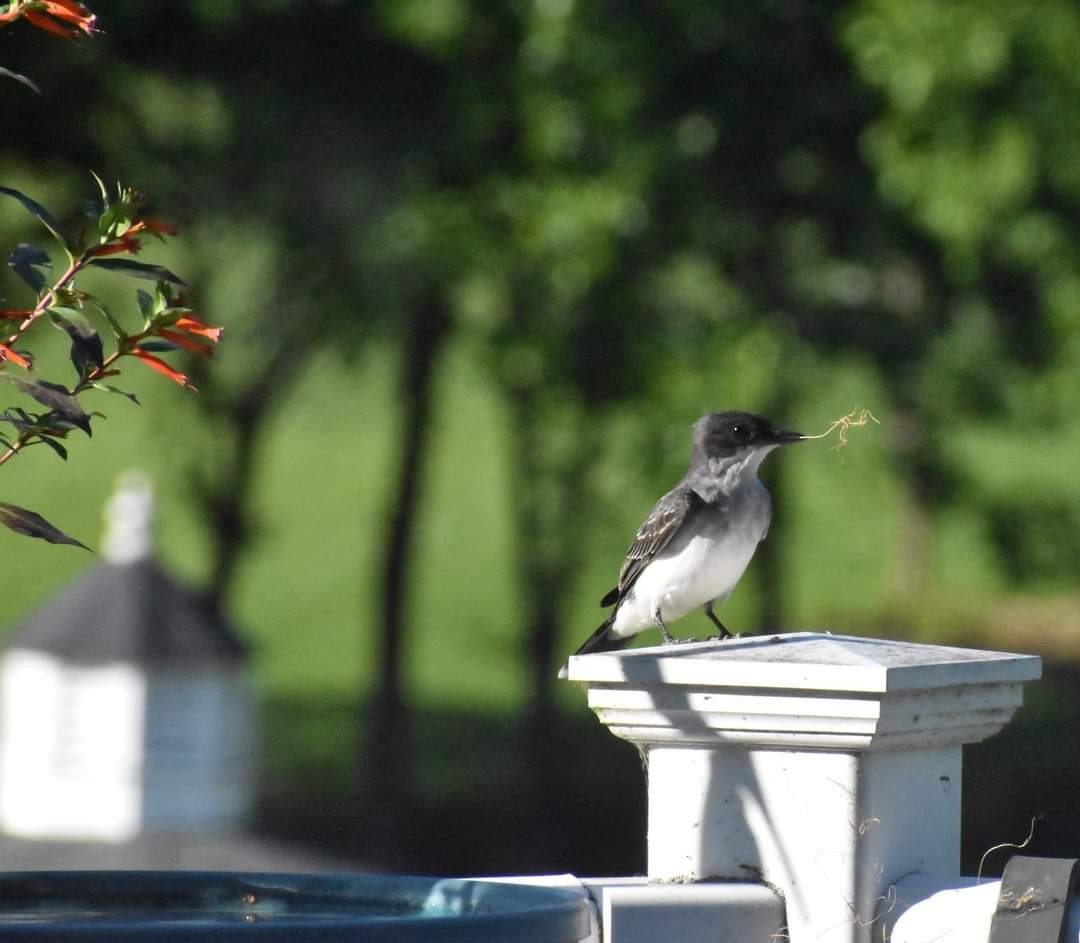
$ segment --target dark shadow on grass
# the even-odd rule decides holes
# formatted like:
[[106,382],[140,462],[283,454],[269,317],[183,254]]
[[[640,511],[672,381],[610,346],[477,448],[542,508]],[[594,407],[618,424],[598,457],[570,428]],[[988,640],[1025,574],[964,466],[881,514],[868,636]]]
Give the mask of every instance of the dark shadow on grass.
[[[965,874],[976,874],[982,854],[989,848],[1003,842],[1021,843],[1028,836],[1033,816],[1042,817],[1035,827],[1034,838],[1022,854],[1069,857],[1080,856],[1080,665],[1046,662],[1042,681],[1025,686],[1025,704],[1004,731],[987,741],[964,748],[962,869]],[[982,874],[997,877],[1013,852],[1007,849],[988,855]]]
[[[402,833],[388,839],[377,826],[383,803],[363,789],[364,764],[352,754],[358,740],[358,705],[347,700],[288,698],[266,704],[264,769],[259,825],[270,837],[295,841],[381,869],[444,875],[573,872],[583,876],[642,873],[645,847],[645,785],[639,759],[633,748],[609,734],[589,712],[557,714],[545,744],[538,744],[520,718],[461,710],[418,711],[415,718],[417,753],[414,782],[401,786],[410,808]],[[1080,818],[1076,802],[1080,782],[1080,667],[1049,663],[1043,681],[1025,687],[1025,706],[1003,732],[987,742],[965,748],[962,868],[973,875],[986,848],[1004,841],[1023,841],[1034,815],[1044,815],[1028,853],[1069,856],[1080,854]],[[986,875],[999,874],[1010,852],[999,852],[987,859]],[[544,776],[537,773],[537,757],[553,757]]]
[[[572,872],[583,875],[631,874],[643,871],[645,819],[644,781],[637,752],[612,736],[587,711],[575,717],[557,712],[542,744],[520,718],[465,711],[417,711],[414,720],[416,751],[413,782],[403,785],[394,800],[407,806],[394,835],[388,835],[381,817],[386,802],[367,788],[364,761],[351,755],[351,746],[361,741],[356,726],[361,713],[354,701],[282,697],[265,705],[264,768],[258,825],[267,834],[361,861],[373,868],[423,874],[457,875]],[[538,770],[537,757],[558,759]]]

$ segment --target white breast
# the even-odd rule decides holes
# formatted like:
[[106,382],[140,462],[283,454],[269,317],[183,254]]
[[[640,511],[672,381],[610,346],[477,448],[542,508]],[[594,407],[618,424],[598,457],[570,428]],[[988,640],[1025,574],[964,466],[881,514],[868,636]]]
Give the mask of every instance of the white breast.
[[[768,526],[768,514],[745,513],[749,508],[738,508],[728,529],[696,536],[659,555],[644,569],[627,597],[620,603],[611,633],[619,638],[631,635],[655,625],[653,614],[659,609],[666,624],[714,601],[722,602],[731,592],[743,574]],[[767,493],[762,489],[747,504],[756,505],[762,498],[768,502]]]

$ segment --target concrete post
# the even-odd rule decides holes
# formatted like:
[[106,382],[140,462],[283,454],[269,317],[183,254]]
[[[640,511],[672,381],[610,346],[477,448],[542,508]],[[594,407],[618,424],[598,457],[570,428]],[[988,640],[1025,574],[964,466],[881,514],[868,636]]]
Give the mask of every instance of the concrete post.
[[636,744],[648,761],[648,876],[656,882],[765,881],[784,896],[791,943],[869,943],[874,920],[887,907],[891,885],[913,871],[959,875],[962,744],[980,741],[1002,729],[1022,702],[1022,683],[1041,676],[1038,657],[813,633],[796,633],[571,657],[568,678],[587,684],[589,705],[613,733]]

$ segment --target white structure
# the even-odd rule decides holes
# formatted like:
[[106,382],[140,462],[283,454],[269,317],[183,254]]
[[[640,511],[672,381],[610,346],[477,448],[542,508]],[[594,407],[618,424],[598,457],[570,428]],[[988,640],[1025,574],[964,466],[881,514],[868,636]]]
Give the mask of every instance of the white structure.
[[[798,633],[571,657],[568,678],[588,685],[589,705],[613,732],[637,745],[646,761],[649,793],[648,887],[602,889],[604,941],[618,943],[649,939],[708,940],[788,939],[793,943],[870,943],[897,905],[897,883],[914,874],[932,875],[935,889],[959,882],[961,745],[983,740],[1002,728],[1022,702],[1022,683],[1041,676],[1038,657],[810,633]],[[711,929],[698,935],[676,933],[661,912],[693,891],[699,911],[711,899]],[[637,918],[619,924],[619,893],[637,895]],[[728,913],[755,921],[756,932],[728,935]],[[647,914],[649,934],[636,931]],[[730,909],[740,893],[744,910]]]
[[20,837],[122,841],[144,831],[221,828],[241,825],[254,805],[255,705],[243,645],[230,629],[205,611],[196,595],[175,583],[152,561],[152,498],[146,479],[128,477],[110,504],[108,532],[104,541],[106,562],[94,567],[14,631],[0,660],[0,830]]
[[[985,880],[980,883],[974,878],[954,878],[942,881],[941,876],[913,875],[896,884],[896,910],[886,918],[884,925],[889,932],[885,938],[891,943],[985,943],[989,938],[992,921],[998,905],[1001,880]],[[1064,941],[1080,941],[1080,898],[1072,903],[1065,924]]]

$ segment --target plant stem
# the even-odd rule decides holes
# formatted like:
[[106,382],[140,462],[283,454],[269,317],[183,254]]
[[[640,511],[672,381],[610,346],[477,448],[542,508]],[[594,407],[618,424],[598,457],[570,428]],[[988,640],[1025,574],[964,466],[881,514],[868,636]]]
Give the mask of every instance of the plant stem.
[[30,314],[22,321],[17,329],[6,341],[6,346],[10,347],[19,340],[22,335],[57,299],[55,294],[64,287],[78,272],[84,265],[83,259],[73,259],[68,268],[50,289],[44,294]]
[[24,439],[23,435],[20,435],[19,439],[0,456],[0,465],[2,465],[15,456],[21,448],[27,444],[26,439]]
[[[128,353],[141,340],[148,336],[145,331],[121,340],[118,349],[104,359],[100,367],[97,367],[68,390],[70,396],[77,396],[84,392],[102,377],[116,360]],[[83,260],[73,260],[67,270],[49,291],[45,294],[31,313],[20,325],[17,331],[6,341],[9,347],[47,310],[56,293],[82,268]],[[22,431],[12,445],[0,455],[0,466],[12,459],[26,446],[34,444],[33,440],[37,433],[30,431]]]
[[[83,259],[72,259],[70,265],[49,290],[43,295],[29,315],[22,321],[15,332],[8,337],[5,346],[12,347],[37,319],[41,317],[48,308],[56,299],[56,293],[66,285],[77,273],[83,265]],[[23,448],[27,445],[34,433],[23,432],[11,446],[0,455],[0,467],[10,460]],[[116,352],[106,363],[111,363],[120,352]]]

